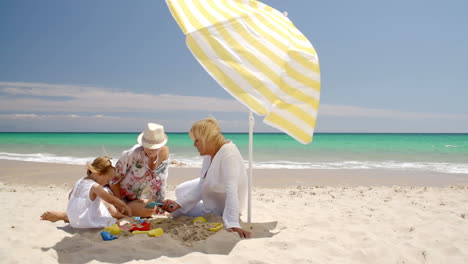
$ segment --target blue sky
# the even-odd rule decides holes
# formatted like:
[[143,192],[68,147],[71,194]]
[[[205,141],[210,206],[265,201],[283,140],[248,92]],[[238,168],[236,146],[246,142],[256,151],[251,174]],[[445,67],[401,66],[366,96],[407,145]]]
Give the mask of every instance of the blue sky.
[[[163,0],[103,0],[97,1],[7,0],[0,3],[0,131],[83,131],[138,132],[149,122],[161,123],[171,132],[187,131],[193,121],[212,115],[220,121],[224,131],[247,131],[247,111],[214,81],[202,68],[185,45],[185,38]],[[322,81],[321,102],[315,132],[468,132],[468,33],[468,1],[399,0],[391,1],[368,0],[358,1],[265,0],[263,2],[281,11],[285,11],[296,26],[313,44],[319,55]],[[255,132],[280,132],[263,124],[260,117],[256,117]]]

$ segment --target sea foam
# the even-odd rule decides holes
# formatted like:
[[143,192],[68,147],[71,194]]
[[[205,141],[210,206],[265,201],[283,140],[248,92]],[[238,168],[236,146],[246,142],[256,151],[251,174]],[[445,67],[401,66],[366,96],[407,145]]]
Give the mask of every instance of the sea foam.
[[56,156],[52,154],[44,153],[36,153],[26,154],[12,153],[0,152],[0,159],[9,160],[25,161],[34,162],[50,163],[67,164],[77,164],[82,165],[88,162],[93,161],[94,157],[76,157],[60,156]]
[[[277,160],[269,161],[254,161],[253,166],[257,169],[385,169],[400,170],[425,171],[445,173],[468,174],[468,164],[460,163],[432,162],[412,162],[390,161],[355,161],[351,160],[347,161],[323,162],[304,162]],[[25,154],[0,152],[0,159],[9,160],[65,164],[77,164],[81,165],[92,161],[95,157],[82,157],[58,156],[47,153],[35,153]],[[199,156],[191,158],[189,157],[179,157],[176,155],[171,155],[171,167],[192,168],[201,168],[203,159]],[[248,167],[248,160],[243,160],[246,167]],[[112,161],[115,165],[116,160]]]

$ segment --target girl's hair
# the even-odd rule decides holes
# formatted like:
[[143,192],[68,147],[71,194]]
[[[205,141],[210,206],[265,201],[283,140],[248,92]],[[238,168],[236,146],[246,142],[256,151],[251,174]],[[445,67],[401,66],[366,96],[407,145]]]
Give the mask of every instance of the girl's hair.
[[205,144],[214,144],[216,148],[220,148],[224,144],[225,140],[224,136],[221,133],[217,120],[213,117],[209,117],[195,122],[190,129],[189,134],[192,139],[193,140],[197,139],[201,140]]
[[96,158],[91,164],[87,163],[87,173],[88,177],[91,173],[96,173],[100,175],[103,175],[108,173],[110,169],[114,168],[109,157],[103,156]]

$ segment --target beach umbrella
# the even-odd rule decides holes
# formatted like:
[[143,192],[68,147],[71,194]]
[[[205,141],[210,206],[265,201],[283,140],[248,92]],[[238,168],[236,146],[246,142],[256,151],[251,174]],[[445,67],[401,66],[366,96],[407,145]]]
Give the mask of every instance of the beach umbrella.
[[263,122],[284,132],[305,145],[312,141],[319,103],[320,89],[320,77],[319,62],[316,51],[308,40],[293,24],[288,18],[286,13],[282,13],[258,1],[248,0],[165,0],[171,13],[186,36],[186,43],[191,52],[202,66],[216,81],[223,88],[250,110],[249,121],[249,174],[248,221],[251,221],[252,140],[253,122],[252,111],[260,116],[264,116]]

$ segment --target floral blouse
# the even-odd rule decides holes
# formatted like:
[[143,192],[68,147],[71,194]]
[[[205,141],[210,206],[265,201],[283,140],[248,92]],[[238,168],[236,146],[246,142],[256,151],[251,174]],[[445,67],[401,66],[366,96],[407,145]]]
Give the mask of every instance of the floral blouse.
[[121,193],[121,197],[129,200],[144,199],[149,199],[157,202],[165,199],[166,185],[168,174],[169,160],[163,161],[155,170],[151,170],[148,165],[148,157],[145,153],[143,147],[138,144],[128,150],[123,152],[121,157],[116,164],[116,176],[110,180],[111,184],[120,184]]

